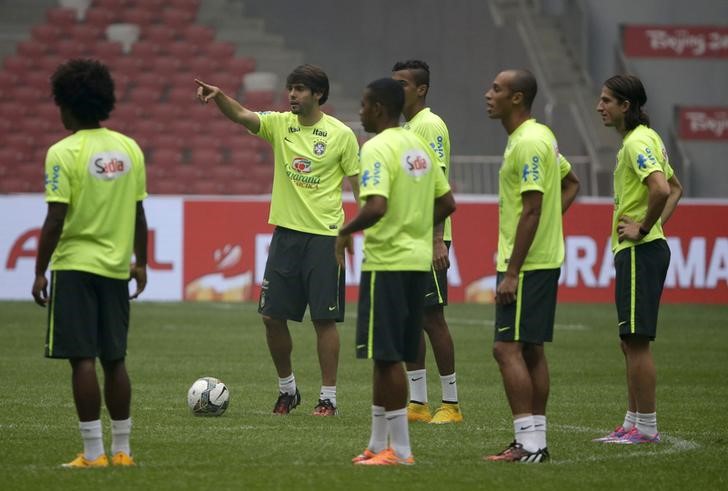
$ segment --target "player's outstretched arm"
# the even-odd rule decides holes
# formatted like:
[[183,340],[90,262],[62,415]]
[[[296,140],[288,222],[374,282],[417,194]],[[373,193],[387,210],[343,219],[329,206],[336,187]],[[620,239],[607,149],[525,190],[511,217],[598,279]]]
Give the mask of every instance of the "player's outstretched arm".
[[200,102],[207,104],[210,100],[214,100],[219,109],[227,118],[236,123],[243,125],[250,131],[257,134],[260,129],[260,117],[254,112],[244,107],[234,99],[228,96],[218,87],[207,84],[198,79],[194,79],[197,86],[197,97]]

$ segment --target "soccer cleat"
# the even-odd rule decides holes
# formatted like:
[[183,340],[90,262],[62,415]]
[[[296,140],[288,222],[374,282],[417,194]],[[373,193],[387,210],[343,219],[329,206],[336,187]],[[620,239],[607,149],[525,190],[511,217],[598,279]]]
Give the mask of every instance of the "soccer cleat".
[[115,453],[112,457],[111,462],[113,466],[130,467],[136,465],[134,460],[132,456],[122,451],[120,451]]
[[459,423],[463,421],[463,417],[458,404],[456,403],[444,403],[437,409],[429,422],[431,424],[438,424]]
[[301,401],[301,396],[297,387],[296,392],[292,395],[287,393],[281,392],[274,407],[273,412],[274,414],[285,415],[289,414],[291,410],[298,406]]
[[513,462],[536,463],[540,463],[548,461],[551,458],[547,448],[540,449],[534,452],[530,452],[524,449],[522,445],[514,441],[505,449],[501,452],[497,454],[484,457],[484,460],[495,462]]
[[314,409],[312,414],[315,416],[335,416],[338,412],[336,406],[328,399],[319,399],[317,404]]
[[99,468],[108,467],[109,463],[107,456],[103,454],[93,460],[87,460],[83,453],[79,453],[75,459],[70,462],[62,464],[63,469],[64,468],[82,469],[89,468]]
[[427,423],[431,421],[432,417],[428,403],[421,403],[413,401],[410,401],[407,406],[407,416],[408,422],[415,422],[419,421]]
[[621,425],[619,425],[609,434],[603,437],[592,439],[593,442],[612,443],[621,438],[629,432]]
[[356,464],[369,459],[373,458],[376,454],[367,448],[363,451],[363,452],[352,459],[352,463]]
[[629,445],[649,443],[659,443],[661,439],[659,432],[651,437],[647,435],[641,433],[635,425],[632,429],[619,439],[612,442],[612,443]]
[[400,458],[392,448],[388,448],[368,459],[354,462],[355,465],[371,465],[378,466],[401,465],[414,465],[415,461],[412,455],[406,458]]

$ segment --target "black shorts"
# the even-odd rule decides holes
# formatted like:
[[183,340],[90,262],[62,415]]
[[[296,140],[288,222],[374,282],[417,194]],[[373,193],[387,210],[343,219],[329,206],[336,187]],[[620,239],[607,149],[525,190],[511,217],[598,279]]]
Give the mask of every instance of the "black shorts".
[[259,300],[258,313],[278,319],[302,321],[307,305],[312,320],[330,320],[343,321],[345,312],[345,271],[338,266],[335,255],[335,245],[336,237],[301,232],[276,226],[270,246]]
[[356,343],[356,357],[385,361],[401,361],[412,362],[416,361],[423,329],[424,307],[424,294],[428,279],[429,272],[395,271],[380,271],[376,272],[362,271],[361,276],[357,320]]
[[617,309],[619,333],[620,337],[635,335],[645,336],[652,340],[655,340],[660,299],[670,261],[670,249],[665,240],[659,239],[620,250],[615,256],[614,260],[616,273],[615,292],[615,302]]
[[128,281],[110,278],[82,271],[63,270],[51,272],[50,300],[48,306],[48,321],[45,351],[45,356],[51,358],[99,358],[105,361],[122,360],[126,355],[129,320],[129,300]]
[[[425,306],[430,307],[438,305],[446,306],[448,302],[448,287],[447,274],[448,270],[436,271],[432,266],[428,278],[428,284],[426,288],[425,299]],[[445,241],[445,242],[449,252],[451,241]]]
[[[539,344],[552,341],[560,268],[552,269],[526,271],[520,273],[516,297],[516,301],[508,305],[496,305],[495,318],[495,341],[513,341],[534,344]],[[498,272],[497,277],[497,286],[502,281],[504,273]]]

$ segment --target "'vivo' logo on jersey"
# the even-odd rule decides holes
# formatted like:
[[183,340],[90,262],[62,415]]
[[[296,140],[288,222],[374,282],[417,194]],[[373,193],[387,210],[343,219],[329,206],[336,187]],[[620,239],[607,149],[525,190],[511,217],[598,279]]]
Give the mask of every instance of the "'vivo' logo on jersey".
[[45,182],[46,188],[49,184],[51,187],[51,191],[57,191],[59,187],[60,173],[60,165],[57,164],[52,167],[52,172],[51,177],[46,173],[45,178]]
[[127,174],[130,170],[131,166],[129,157],[125,154],[118,152],[106,152],[95,155],[91,157],[88,169],[91,175],[102,180],[113,180],[123,175]]
[[522,172],[522,180],[526,183],[529,179],[533,182],[538,181],[540,177],[539,166],[539,162],[540,160],[538,156],[533,156],[530,164],[524,164]]

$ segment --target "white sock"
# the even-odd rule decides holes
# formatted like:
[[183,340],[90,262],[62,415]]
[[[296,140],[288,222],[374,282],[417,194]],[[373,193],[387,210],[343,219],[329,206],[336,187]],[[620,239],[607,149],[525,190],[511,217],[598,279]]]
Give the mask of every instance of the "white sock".
[[427,390],[426,369],[417,370],[407,371],[407,375],[409,383],[410,395],[410,400],[424,404],[428,402]]
[[387,431],[390,438],[390,444],[397,455],[401,458],[407,458],[412,455],[409,436],[408,427],[407,412],[406,407],[399,409],[385,412]]
[[536,439],[537,444],[539,449],[545,448],[547,447],[546,432],[547,428],[546,417],[545,415],[533,415],[534,427],[534,431]]
[[113,455],[119,452],[123,452],[131,456],[129,438],[132,426],[131,417],[124,420],[111,420],[112,443],[111,444],[111,454]]
[[385,407],[372,405],[371,409],[372,411],[372,421],[370,441],[367,448],[374,453],[378,453],[387,448],[387,421],[385,417]]
[[283,378],[279,378],[279,390],[281,393],[285,393],[293,396],[296,392],[296,386],[295,377],[292,372],[291,375],[287,377]]
[[456,380],[456,375],[454,371],[451,375],[440,376],[442,391],[442,401],[444,402],[456,404],[458,403],[457,387]]
[[637,421],[636,425],[637,429],[640,433],[649,437],[654,437],[658,432],[657,427],[657,423],[656,412],[650,413],[643,413],[637,412]]
[[628,410],[626,413],[623,424],[622,425],[624,429],[628,431],[632,429],[636,425],[637,421],[637,413]]
[[96,459],[105,453],[103,445],[101,420],[93,420],[95,421],[79,422],[79,427],[84,445],[84,457],[88,460],[94,460]]
[[336,407],[336,386],[324,386],[322,385],[320,390],[319,399],[324,400],[329,399],[332,404]]
[[526,451],[533,452],[539,450],[536,440],[534,428],[534,421],[532,415],[528,415],[514,420],[513,422],[516,442],[521,444]]

